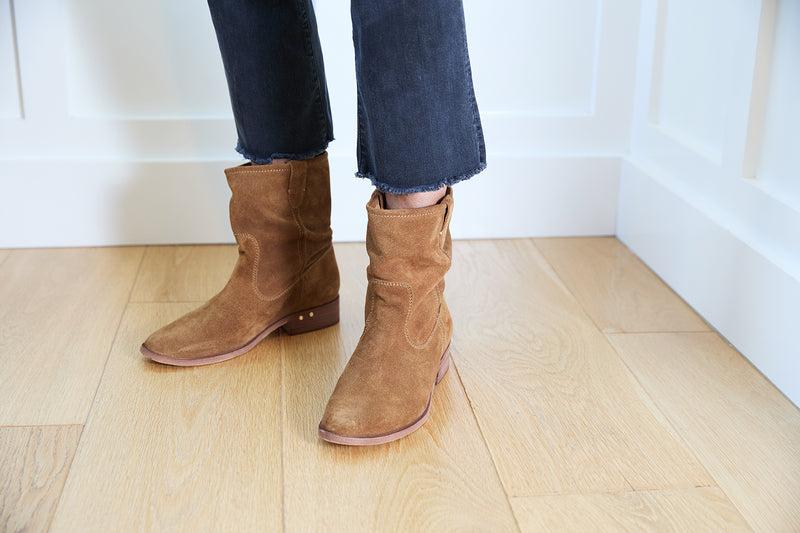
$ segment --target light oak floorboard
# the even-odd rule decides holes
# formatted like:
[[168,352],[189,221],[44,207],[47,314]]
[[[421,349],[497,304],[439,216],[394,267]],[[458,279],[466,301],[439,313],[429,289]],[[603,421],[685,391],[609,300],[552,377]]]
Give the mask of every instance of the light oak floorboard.
[[7,258],[10,253],[10,249],[0,249],[0,265],[2,265],[3,261]]
[[153,330],[194,308],[194,304],[129,304],[53,521],[53,531],[277,531],[282,529],[281,505],[280,338],[272,335],[248,353],[225,363],[193,368],[177,368],[150,362],[139,353],[139,344]]
[[205,302],[222,289],[230,276],[238,256],[237,245],[203,245],[201,246],[152,246],[147,248],[131,297],[132,302]]
[[682,331],[710,331],[709,327],[695,311],[689,306],[615,237],[602,238],[567,238],[535,239],[535,244],[598,327],[606,332]]
[[13,250],[0,267],[0,406],[0,426],[84,424],[115,334],[129,295],[145,248],[140,247],[120,247],[116,248]]
[[669,419],[743,516],[756,531],[800,531],[800,411],[739,354],[715,333],[664,333],[666,334],[608,335],[616,349],[661,410]]
[[530,240],[456,242],[447,296],[454,318],[458,369],[506,489],[511,496],[705,486],[714,482],[671,432],[610,345],[558,279]]
[[678,533],[691,532],[695,533],[742,532],[752,531],[722,491],[716,487],[705,488],[576,495],[557,495],[512,499],[512,505],[523,531],[560,533],[565,532],[609,531],[638,533],[643,532]]
[[352,447],[333,445],[320,440],[317,435],[317,427],[328,398],[339,375],[357,342],[362,330],[366,280],[364,269],[368,261],[362,245],[338,245],[336,250],[342,274],[341,323],[331,328],[295,337],[283,336],[284,380],[285,517],[287,531],[515,531],[516,527],[512,513],[454,368],[436,389],[430,417],[424,426],[406,438],[384,445],[368,447]]
[[78,425],[65,426],[21,427],[0,428],[0,531],[46,531],[58,500],[81,433],[82,426]]

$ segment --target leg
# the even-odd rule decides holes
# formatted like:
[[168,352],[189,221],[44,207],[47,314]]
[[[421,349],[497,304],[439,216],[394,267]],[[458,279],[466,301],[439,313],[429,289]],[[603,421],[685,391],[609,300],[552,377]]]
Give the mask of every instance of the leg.
[[452,250],[449,225],[454,207],[450,185],[470,177],[485,168],[485,152],[479,116],[472,89],[461,0],[352,0],[359,112],[359,176],[371,179],[377,188],[368,204],[367,250],[370,257],[364,332],[331,396],[318,430],[321,438],[338,444],[359,445],[383,444],[403,437],[420,428],[429,415],[434,386],[442,380],[449,366],[449,347],[453,329],[452,320],[444,298],[444,277],[451,264]]
[[446,190],[446,186],[437,190],[405,194],[401,194],[385,193],[387,209],[414,209],[431,206],[436,204],[444,197]]
[[306,159],[321,154],[333,138],[331,115],[322,56],[311,0],[208,0],[224,64],[239,140],[236,150],[255,163],[269,163],[273,158]]
[[461,0],[351,0],[358,92],[358,176],[370,179],[380,191],[401,194],[436,190],[470,177],[485,168],[485,148],[480,120],[472,84]]

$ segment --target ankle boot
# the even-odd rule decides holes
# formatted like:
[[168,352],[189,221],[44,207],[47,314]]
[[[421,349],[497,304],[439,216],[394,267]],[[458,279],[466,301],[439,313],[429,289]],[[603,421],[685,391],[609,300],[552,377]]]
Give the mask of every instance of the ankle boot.
[[205,304],[152,334],[141,347],[142,354],[158,362],[180,366],[194,366],[220,362],[245,353],[276,329],[281,328],[290,335],[307,332],[336,324],[339,318],[339,274],[332,245],[330,189],[327,153],[309,160],[293,161],[286,164],[255,166],[248,163],[225,171],[232,194],[230,205],[231,224],[239,249],[239,257],[231,277],[222,291]]
[[449,346],[453,328],[451,317],[443,297],[444,277],[450,266],[452,247],[449,228],[453,205],[452,192],[449,188],[440,204],[425,208],[404,210],[386,210],[384,195],[376,191],[367,205],[368,223],[366,244],[370,262],[367,270],[368,286],[366,299],[364,331],[329,400],[319,428],[319,437],[330,442],[349,445],[370,445],[386,443],[403,437],[418,429],[428,419],[435,385],[441,381],[449,367]]

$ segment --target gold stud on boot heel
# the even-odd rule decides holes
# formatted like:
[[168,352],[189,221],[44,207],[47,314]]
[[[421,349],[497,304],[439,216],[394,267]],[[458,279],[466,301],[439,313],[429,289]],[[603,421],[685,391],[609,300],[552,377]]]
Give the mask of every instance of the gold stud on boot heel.
[[290,335],[295,335],[325,328],[339,323],[339,299],[338,295],[336,299],[324,305],[298,312],[290,316],[287,322],[282,327],[285,332]]

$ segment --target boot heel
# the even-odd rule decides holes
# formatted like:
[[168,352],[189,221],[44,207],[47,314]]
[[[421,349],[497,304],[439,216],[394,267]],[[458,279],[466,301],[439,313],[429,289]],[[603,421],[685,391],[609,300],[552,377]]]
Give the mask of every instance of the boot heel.
[[290,335],[295,335],[317,330],[331,326],[339,322],[339,296],[327,304],[293,313],[282,327],[285,332]]
[[450,364],[450,349],[449,344],[441,359],[435,383],[435,386],[439,384],[445,376],[449,368]]

